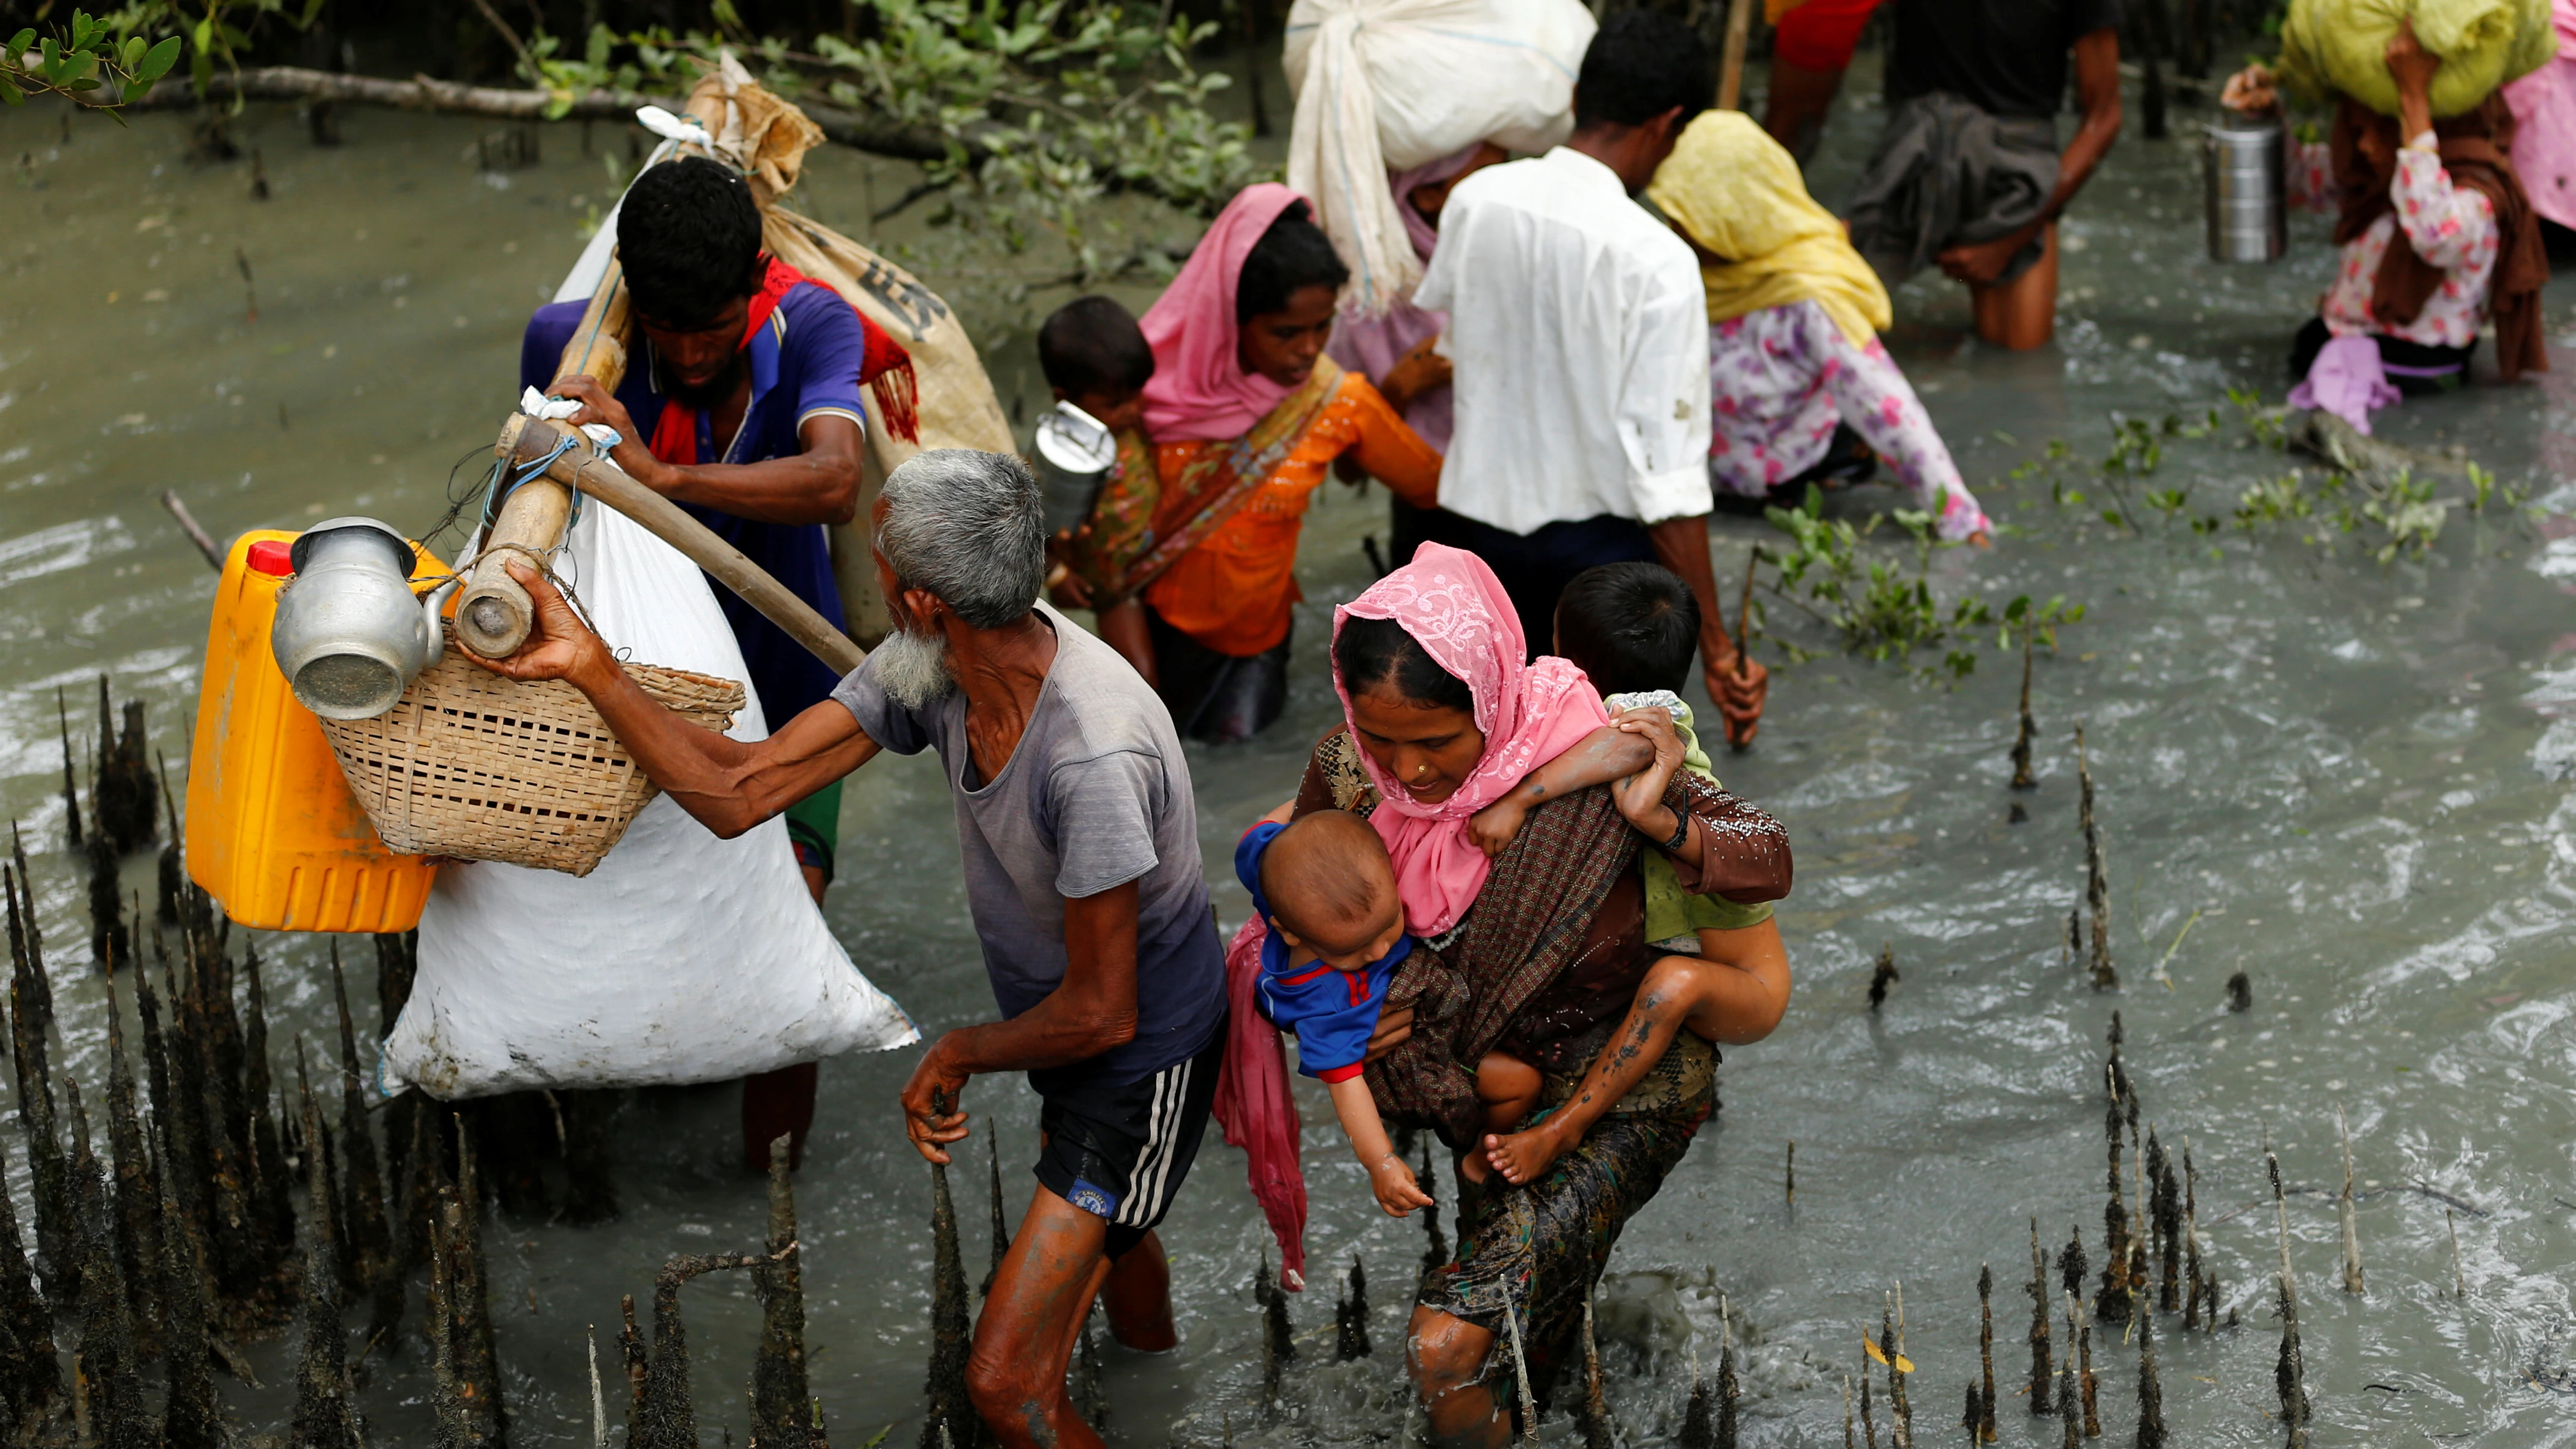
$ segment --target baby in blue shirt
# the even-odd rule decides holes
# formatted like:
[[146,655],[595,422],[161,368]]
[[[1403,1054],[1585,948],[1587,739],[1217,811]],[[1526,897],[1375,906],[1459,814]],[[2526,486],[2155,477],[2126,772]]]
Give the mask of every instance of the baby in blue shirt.
[[1255,1001],[1276,1027],[1296,1033],[1300,1072],[1325,1082],[1341,1124],[1368,1174],[1373,1194],[1386,1213],[1399,1217],[1432,1203],[1391,1143],[1361,1072],[1394,969],[1411,953],[1392,865],[1382,840],[1364,819],[1347,811],[1312,811],[1290,824],[1262,823],[1246,834],[1236,850],[1235,868],[1268,926]]

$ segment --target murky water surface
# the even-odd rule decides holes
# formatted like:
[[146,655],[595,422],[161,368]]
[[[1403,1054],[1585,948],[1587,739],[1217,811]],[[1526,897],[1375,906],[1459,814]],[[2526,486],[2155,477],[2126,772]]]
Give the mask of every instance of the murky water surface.
[[[1941,597],[2067,594],[2092,611],[2037,668],[2040,789],[2006,792],[2015,671],[1998,651],[1956,688],[1835,655],[1829,638],[1775,603],[1776,628],[1826,658],[1778,671],[1760,746],[1722,770],[1790,823],[1802,866],[1783,920],[1799,982],[1787,1023],[1724,1068],[1724,1110],[1621,1245],[1604,1290],[1612,1402],[1633,1443],[1677,1426],[1691,1353],[1714,1358],[1722,1290],[1745,1342],[1748,1443],[1834,1445],[1859,1327],[1903,1281],[1924,1442],[1946,1440],[1976,1355],[1978,1264],[1997,1265],[1998,1375],[2017,1381],[2028,1231],[2101,1233],[2101,1039],[2118,1009],[2149,1120],[2198,1162],[2205,1235],[2239,1328],[2160,1340],[2175,1443],[2275,1442],[2264,1138],[2282,1153],[2321,1442],[2573,1443],[2576,991],[2576,657],[2567,595],[2576,576],[2576,345],[2550,378],[2403,406],[2381,435],[2429,451],[2460,446],[2539,507],[2452,512],[2430,553],[2386,563],[2302,541],[2320,525],[2191,531],[2296,461],[2249,442],[2225,389],[2281,390],[2278,356],[2329,274],[2322,220],[2300,219],[2290,260],[2232,269],[2201,260],[2198,163],[2185,141],[2143,142],[2133,127],[2070,221],[2058,344],[2020,357],[1963,344],[1964,300],[1936,276],[1903,289],[1894,345],[1992,513],[2015,530],[1990,553],[1943,552],[1930,566]],[[150,702],[158,747],[183,757],[212,578],[153,502],[175,486],[219,535],[360,511],[423,527],[510,404],[520,324],[567,266],[608,178],[560,127],[537,169],[478,175],[473,123],[361,111],[342,150],[314,151],[285,112],[246,117],[275,195],[252,202],[246,165],[190,166],[175,120],[74,126],[26,111],[0,121],[8,178],[0,278],[0,798],[30,834],[49,939],[76,943],[87,929],[61,825],[54,691],[70,688],[76,729],[98,672]],[[1330,1367],[1329,1287],[1304,1296],[1288,1420],[1259,1427],[1253,1263],[1266,1240],[1232,1150],[1212,1146],[1167,1228],[1185,1345],[1169,1359],[1108,1353],[1116,1441],[1378,1442],[1406,1424],[1396,1345],[1421,1231],[1377,1214],[1318,1094],[1306,1101],[1317,1279],[1358,1255],[1375,1283],[1375,1360]],[[617,1118],[625,1216],[604,1229],[497,1220],[492,1298],[517,1443],[575,1444],[590,1432],[583,1342],[667,1255],[755,1242],[762,1195],[738,1169],[730,1088],[636,1094]],[[927,1180],[897,1128],[907,1053],[830,1062],[801,1195],[816,1386],[839,1437],[911,1436],[928,1340]],[[877,762],[849,793],[831,922],[867,972],[935,1030],[988,1015],[939,778],[927,759]],[[1244,822],[1284,796],[1333,707],[1323,659],[1330,606],[1366,584],[1361,536],[1384,529],[1381,500],[1333,490],[1308,527],[1291,714],[1259,744],[1192,755],[1212,877]],[[2197,419],[2218,405],[2226,424],[2208,440],[2168,439],[2152,488],[2189,489],[2178,519],[2133,536],[2099,521],[2111,413]],[[2062,958],[2063,920],[2083,881],[2070,728],[2086,725],[2109,863],[2121,995],[2097,996]],[[738,1425],[757,1319],[746,1285],[716,1278],[689,1289],[702,1425]],[[361,1399],[377,1444],[427,1444],[420,1353],[373,1362]],[[278,938],[279,1040],[328,1030],[319,938]],[[103,1076],[101,990],[73,947],[54,953],[72,1071]],[[2368,1294],[2337,1291],[2335,1108],[2351,1117]],[[1017,1211],[1036,1104],[1014,1081],[988,1079],[966,1105],[1003,1136]],[[855,233],[887,179],[827,154],[809,184],[814,209]],[[1829,205],[1847,192],[1877,120],[1865,100],[1839,115],[1815,176]],[[979,319],[1005,399],[1044,400],[1032,359],[1003,316]],[[2130,1435],[2135,1349],[2103,1346],[2106,1427]],[[284,1396],[225,1384],[247,1427],[280,1429]],[[1721,577],[1768,528],[1728,519],[1713,530]],[[1903,976],[1875,1016],[1863,990],[1882,947]],[[2058,473],[2007,477],[2054,439],[2075,455]],[[2005,1443],[2057,1442],[2007,1397]],[[287,1381],[293,1336],[256,1347],[263,1379]],[[2221,983],[2243,969],[2255,1007],[2229,1015]],[[1783,1204],[1783,1152],[1796,1140],[1796,1208]],[[2562,343],[2576,284],[2549,294]],[[1229,925],[1247,904],[1226,878],[1216,896]],[[1866,547],[1910,567],[1891,529]]]

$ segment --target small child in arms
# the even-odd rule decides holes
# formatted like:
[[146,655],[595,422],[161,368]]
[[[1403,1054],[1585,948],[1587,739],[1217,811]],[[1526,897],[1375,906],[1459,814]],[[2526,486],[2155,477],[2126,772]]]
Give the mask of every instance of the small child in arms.
[[[1364,819],[1343,810],[1313,811],[1289,824],[1264,821],[1245,835],[1236,850],[1236,871],[1268,925],[1256,1000],[1266,1018],[1297,1036],[1300,1073],[1325,1082],[1341,1125],[1366,1170],[1379,1206],[1396,1218],[1432,1204],[1407,1164],[1395,1152],[1362,1073],[1392,973],[1415,946],[1405,929],[1393,868],[1382,839]],[[1487,1124],[1497,1130],[1516,1124],[1537,1097],[1537,1073],[1513,1061],[1526,1081],[1524,1093],[1503,1102],[1488,1101]]]
[[[1651,965],[1625,1018],[1570,1099],[1536,1123],[1515,1132],[1516,1115],[1484,1137],[1484,1157],[1515,1184],[1536,1180],[1662,1058],[1677,1031],[1685,1028],[1715,1044],[1746,1044],[1767,1037],[1785,1011],[1790,989],[1788,962],[1768,903],[1749,906],[1683,891],[1667,854],[1650,848],[1641,863],[1648,945],[1669,952]],[[1708,759],[1695,742],[1690,708],[1678,697],[1700,632],[1697,604],[1680,577],[1650,562],[1595,567],[1576,577],[1559,596],[1554,652],[1580,666],[1602,692],[1615,721],[1668,718],[1671,728],[1638,730],[1657,743],[1659,764],[1676,763],[1716,784]],[[1603,780],[1592,753],[1577,748],[1532,772],[1507,797],[1474,816],[1471,829],[1490,855],[1507,845],[1534,804]],[[1539,1074],[1525,1063],[1489,1056],[1479,1070],[1480,1087],[1489,1075],[1527,1088],[1529,1107],[1539,1096]],[[1502,1114],[1489,1106],[1489,1123]]]

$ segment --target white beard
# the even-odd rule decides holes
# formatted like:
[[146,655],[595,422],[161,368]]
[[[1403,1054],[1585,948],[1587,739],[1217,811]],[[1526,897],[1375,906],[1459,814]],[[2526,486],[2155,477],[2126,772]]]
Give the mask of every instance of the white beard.
[[901,628],[885,636],[872,656],[874,678],[892,700],[907,710],[918,711],[946,697],[956,686],[948,663],[949,647],[944,635],[923,636]]

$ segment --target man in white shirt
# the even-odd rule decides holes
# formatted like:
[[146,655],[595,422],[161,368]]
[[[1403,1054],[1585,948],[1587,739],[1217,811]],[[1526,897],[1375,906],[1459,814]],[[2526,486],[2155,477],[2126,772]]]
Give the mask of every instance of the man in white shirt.
[[1734,741],[1749,742],[1762,709],[1768,671],[1738,655],[1719,608],[1706,529],[1711,400],[1706,305],[1698,261],[1685,241],[1634,200],[1672,149],[1680,129],[1713,101],[1713,66],[1696,32],[1662,13],[1630,8],[1604,22],[1584,56],[1574,97],[1575,129],[1565,144],[1540,157],[1482,169],[1456,185],[1443,210],[1440,243],[1414,301],[1450,317],[1441,347],[1454,367],[1455,429],[1426,536],[1482,556],[1514,598],[1532,652],[1547,652],[1558,594],[1582,570],[1609,562],[1657,561],[1681,576],[1699,603],[1703,677]]

